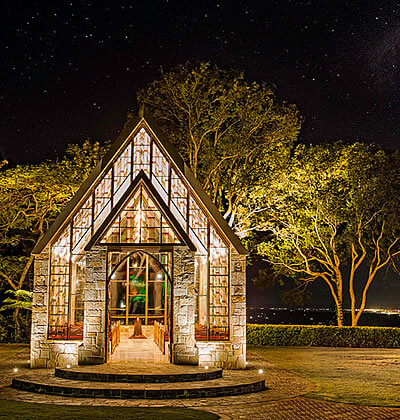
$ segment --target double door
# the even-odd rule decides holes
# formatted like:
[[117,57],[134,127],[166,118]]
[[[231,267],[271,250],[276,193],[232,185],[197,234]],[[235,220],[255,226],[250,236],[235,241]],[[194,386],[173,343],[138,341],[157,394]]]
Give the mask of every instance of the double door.
[[169,252],[150,253],[142,251],[137,251],[132,253],[124,252],[109,252],[108,258],[109,284],[109,305],[109,318],[112,325],[119,320],[121,325],[133,325],[136,318],[140,318],[143,325],[151,325],[156,321],[167,326],[168,320],[169,282],[168,275],[171,269],[171,256]]

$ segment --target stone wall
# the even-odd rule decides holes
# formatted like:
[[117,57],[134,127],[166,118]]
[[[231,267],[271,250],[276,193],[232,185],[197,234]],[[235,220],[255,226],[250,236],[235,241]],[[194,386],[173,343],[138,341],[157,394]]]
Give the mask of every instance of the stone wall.
[[35,256],[34,269],[33,304],[32,315],[31,352],[30,364],[32,368],[46,368],[63,367],[70,365],[101,363],[105,362],[106,300],[106,269],[107,253],[105,247],[94,247],[86,255],[85,289],[84,308],[84,335],[83,340],[56,340],[48,339],[48,301],[49,279],[49,251],[44,251],[39,255]]
[[174,247],[173,256],[173,335],[172,362],[176,364],[198,364],[198,352],[195,346],[195,307],[196,303],[195,286],[194,253],[187,247]]
[[106,285],[107,275],[106,271],[107,255],[107,248],[104,246],[93,246],[91,250],[86,253],[85,290],[84,313],[84,335],[83,342],[79,347],[79,364],[90,364],[105,363],[106,320]]

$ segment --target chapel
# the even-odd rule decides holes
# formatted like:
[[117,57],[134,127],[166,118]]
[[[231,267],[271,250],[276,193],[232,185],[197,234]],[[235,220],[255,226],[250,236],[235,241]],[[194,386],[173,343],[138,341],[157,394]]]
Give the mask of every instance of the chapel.
[[137,116],[129,119],[122,132],[34,249],[34,275],[30,364],[32,368],[51,368],[112,362],[118,353],[128,363],[139,363],[138,353],[142,352],[144,357],[153,357],[144,343],[155,343],[159,353],[167,363],[241,369],[246,367],[246,250],[175,149],[143,107]]

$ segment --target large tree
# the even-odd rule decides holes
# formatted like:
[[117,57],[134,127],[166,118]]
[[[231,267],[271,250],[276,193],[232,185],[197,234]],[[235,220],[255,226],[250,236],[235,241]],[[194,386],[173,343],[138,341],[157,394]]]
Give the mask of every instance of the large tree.
[[188,63],[179,66],[167,73],[162,72],[160,79],[153,82],[138,94],[138,102],[147,105],[159,123],[188,163],[194,173],[231,225],[235,225],[238,205],[249,187],[257,183],[260,173],[258,169],[267,170],[269,156],[285,153],[297,137],[301,122],[297,108],[293,105],[278,102],[272,88],[265,84],[246,81],[242,73],[223,70],[208,63],[192,64]]
[[[295,289],[301,296],[312,281],[321,280],[328,286],[336,306],[338,326],[343,324],[343,293],[349,293],[353,326],[357,324],[366,305],[368,292],[379,270],[389,265],[400,252],[400,194],[399,159],[397,153],[388,154],[376,147],[357,143],[348,146],[340,142],[331,145],[315,146],[299,146],[286,166],[273,176],[267,173],[263,183],[253,189],[247,196],[246,212],[253,215],[247,222],[264,234],[257,250],[270,263],[275,275],[293,279],[297,285]],[[367,276],[362,275],[361,266],[367,267]],[[253,213],[252,209],[262,210]]]
[[[6,289],[16,291],[29,288],[28,277],[33,261],[31,253],[34,245],[43,235],[53,220],[72,196],[109,145],[103,146],[96,142],[87,141],[80,145],[69,145],[65,157],[59,162],[48,161],[37,165],[20,165],[10,169],[4,168],[0,175],[0,293],[4,293]],[[18,307],[16,307],[13,314],[16,337],[18,335]]]

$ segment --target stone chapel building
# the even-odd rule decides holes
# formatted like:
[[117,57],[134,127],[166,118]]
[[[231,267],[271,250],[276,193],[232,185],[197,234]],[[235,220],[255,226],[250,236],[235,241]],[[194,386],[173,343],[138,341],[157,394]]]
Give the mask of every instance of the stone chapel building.
[[[139,322],[150,331],[170,363],[229,368],[246,368],[246,250],[216,208],[174,148],[164,137],[150,117],[142,110],[138,116],[129,120],[121,134],[35,248],[31,349],[31,368],[49,368],[104,363],[108,362],[120,344],[121,332]],[[128,340],[126,346],[136,346],[139,340]]]

